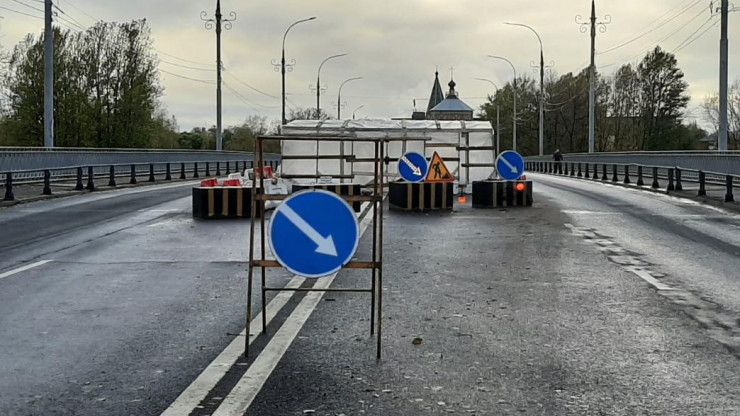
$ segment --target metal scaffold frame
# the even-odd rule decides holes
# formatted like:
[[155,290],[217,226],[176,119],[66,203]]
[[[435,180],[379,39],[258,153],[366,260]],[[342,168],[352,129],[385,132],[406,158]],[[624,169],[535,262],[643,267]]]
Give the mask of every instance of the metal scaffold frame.
[[[255,172],[261,172],[265,162],[263,148],[263,141],[292,141],[339,142],[343,149],[345,141],[356,142],[368,142],[374,144],[374,158],[362,161],[374,163],[374,176],[371,195],[338,195],[348,203],[359,202],[370,202],[360,215],[360,219],[365,217],[372,208],[372,259],[368,261],[350,261],[341,268],[371,270],[371,288],[284,288],[268,287],[266,283],[266,269],[284,267],[277,261],[266,258],[267,239],[265,214],[260,215],[260,257],[255,259],[255,226],[257,213],[265,213],[267,201],[281,201],[287,199],[288,195],[272,195],[264,193],[264,175],[255,176],[252,182],[251,217],[249,259],[249,265],[247,277],[247,292],[245,356],[249,357],[249,347],[252,313],[252,289],[256,268],[261,271],[262,334],[267,333],[266,293],[272,291],[370,293],[371,297],[370,320],[370,335],[376,335],[375,327],[377,317],[377,358],[381,359],[382,331],[383,245],[383,219],[382,210],[385,172],[384,163],[385,150],[383,144],[385,138],[357,138],[353,136],[320,136],[292,135],[288,136],[257,136],[255,150]],[[314,155],[318,159],[331,159],[354,162],[358,161],[354,155]],[[306,178],[315,178],[316,175],[305,175]],[[293,179],[303,175],[292,175]]]

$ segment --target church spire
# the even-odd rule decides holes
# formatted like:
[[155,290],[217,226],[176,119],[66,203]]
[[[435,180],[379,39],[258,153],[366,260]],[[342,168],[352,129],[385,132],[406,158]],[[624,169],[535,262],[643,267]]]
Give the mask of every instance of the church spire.
[[435,79],[434,83],[428,104],[427,113],[445,99],[445,97],[439,81],[439,75],[438,71],[435,71]]

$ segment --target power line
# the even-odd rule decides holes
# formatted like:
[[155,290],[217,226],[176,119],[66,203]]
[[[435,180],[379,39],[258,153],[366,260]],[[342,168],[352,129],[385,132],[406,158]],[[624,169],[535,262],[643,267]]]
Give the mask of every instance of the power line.
[[[600,68],[606,68],[620,64],[624,62],[630,61],[645,54],[649,52],[659,45],[675,35],[682,30],[686,28],[686,25],[682,25],[682,26],[670,33],[653,44],[649,48],[627,58],[623,58],[619,60],[609,64],[605,65],[601,65]],[[690,23],[700,16],[704,12],[700,12],[686,24]],[[697,31],[701,29],[709,21],[714,17],[711,17],[701,25]]]
[[224,71],[224,72],[238,82],[255,91],[270,98],[279,99],[279,97],[264,92],[254,87],[242,80],[238,78],[229,72],[228,71]]
[[159,59],[160,62],[171,65],[183,68],[195,70],[200,71],[210,72],[214,72],[217,70],[213,69],[206,69],[183,65],[168,61],[167,60]]
[[673,16],[664,22],[658,25],[653,27],[647,31],[629,40],[616,45],[609,48],[598,53],[600,55],[608,53],[628,45],[638,40],[643,38],[649,34],[654,32],[684,14],[689,10],[695,7],[705,0],[697,0],[689,6],[683,9],[678,13]]
[[211,66],[211,64],[208,64],[200,62],[190,60],[176,56],[155,48],[154,50],[158,53],[178,60],[181,61],[193,64],[204,66]]
[[693,39],[684,45],[674,50],[673,53],[676,53],[692,44],[693,43],[700,38],[710,30],[716,27],[720,22],[718,19],[714,24],[706,28],[706,29]]
[[30,5],[19,0],[11,0],[14,2],[22,5],[26,7],[43,13],[45,11],[41,9]]
[[[102,20],[103,19],[94,18],[96,17],[92,16],[83,10],[79,8],[72,3],[68,0],[66,2],[67,6],[68,5],[87,17],[96,22],[98,22]],[[33,0],[38,2],[43,3],[43,0]]]
[[[69,15],[62,9],[54,3],[53,2],[53,7],[57,9],[60,12],[68,19],[72,21],[73,22],[69,22],[70,24],[74,23],[77,26],[83,30],[86,30],[86,27],[78,21],[71,16]],[[62,18],[61,16],[57,16],[58,18]]]
[[174,73],[161,69],[159,69],[160,72],[180,78],[196,82],[207,84],[215,84],[215,82],[211,80],[206,80],[193,78],[181,75]]
[[23,12],[6,7],[2,6],[0,6],[0,9],[6,10],[12,12],[22,15],[26,16],[43,20],[45,18],[43,17],[42,17]]
[[254,105],[264,108],[273,109],[278,108],[280,107],[274,106],[267,106],[253,101],[247,98],[236,90],[224,82],[223,81],[224,86],[225,86],[229,89],[236,95],[237,95],[245,101],[246,101]]

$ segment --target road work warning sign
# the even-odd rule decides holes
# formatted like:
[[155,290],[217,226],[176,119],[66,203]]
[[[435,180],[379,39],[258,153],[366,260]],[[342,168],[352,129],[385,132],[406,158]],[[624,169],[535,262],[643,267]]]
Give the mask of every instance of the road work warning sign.
[[437,152],[435,152],[429,164],[429,168],[428,173],[426,178],[426,182],[436,183],[445,182],[453,182],[455,178],[446,166],[444,162]]

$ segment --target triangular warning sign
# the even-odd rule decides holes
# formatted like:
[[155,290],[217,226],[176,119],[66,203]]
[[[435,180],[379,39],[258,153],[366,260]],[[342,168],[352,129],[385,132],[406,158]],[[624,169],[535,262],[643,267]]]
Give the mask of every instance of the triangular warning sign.
[[455,178],[446,166],[444,162],[437,152],[435,152],[429,164],[428,174],[426,178],[426,182],[438,183],[441,182],[453,182]]

